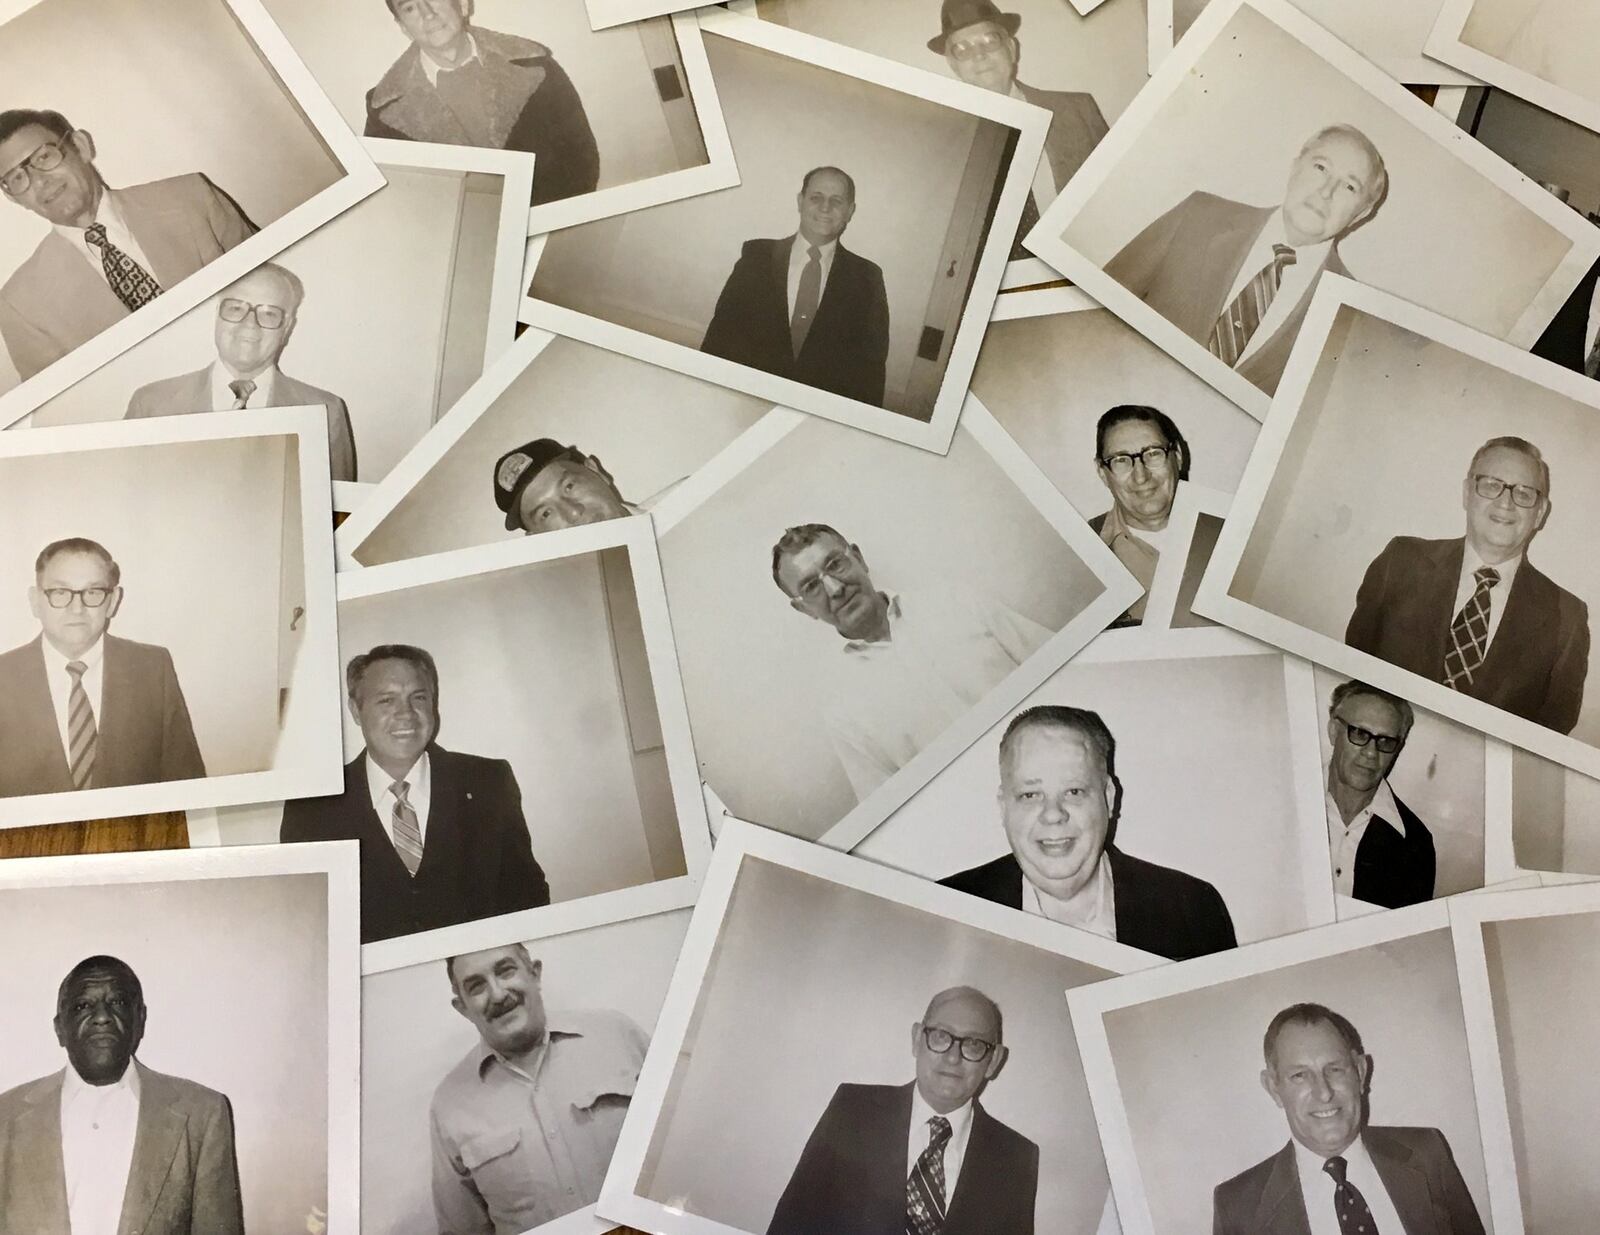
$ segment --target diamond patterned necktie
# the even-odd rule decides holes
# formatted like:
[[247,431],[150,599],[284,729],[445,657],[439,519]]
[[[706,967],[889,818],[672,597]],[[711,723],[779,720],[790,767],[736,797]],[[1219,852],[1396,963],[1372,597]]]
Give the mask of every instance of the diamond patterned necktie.
[[247,408],[249,399],[257,389],[257,384],[251,379],[238,379],[229,382],[228,386],[237,399],[231,410],[241,410]]
[[820,248],[815,245],[808,245],[809,256],[799,280],[791,326],[792,353],[798,358],[807,336],[820,301],[821,277]]
[[1379,1235],[1372,1213],[1363,1195],[1355,1185],[1347,1181],[1347,1161],[1341,1156],[1333,1156],[1326,1160],[1323,1169],[1335,1182],[1334,1201],[1341,1235]]
[[1231,368],[1235,366],[1243,354],[1279,290],[1285,268],[1296,264],[1297,258],[1294,248],[1276,243],[1273,247],[1273,259],[1249,281],[1215,324],[1208,342],[1209,350]]
[[75,660],[67,663],[66,668],[71,680],[68,705],[68,758],[70,772],[74,787],[81,790],[88,787],[94,766],[97,746],[97,727],[94,712],[82,680],[88,666],[82,661]]
[[414,876],[421,862],[423,853],[423,841],[417,815],[408,800],[409,784],[403,780],[394,783],[391,788],[395,801],[392,817],[394,845],[409,874]]
[[951,1124],[945,1117],[936,1115],[927,1120],[930,1131],[929,1143],[919,1156],[907,1180],[907,1202],[906,1235],[938,1235],[944,1225],[947,1203],[945,1192],[944,1149],[952,1134]]
[[131,312],[154,300],[163,290],[153,276],[136,261],[109,240],[106,227],[98,222],[90,225],[84,233],[87,243],[100,250],[104,275],[111,289]]
[[1444,660],[1444,683],[1453,689],[1463,692],[1472,686],[1474,674],[1483,662],[1487,650],[1491,590],[1500,580],[1499,572],[1492,567],[1484,566],[1474,571],[1475,589],[1453,621],[1449,633],[1450,645]]

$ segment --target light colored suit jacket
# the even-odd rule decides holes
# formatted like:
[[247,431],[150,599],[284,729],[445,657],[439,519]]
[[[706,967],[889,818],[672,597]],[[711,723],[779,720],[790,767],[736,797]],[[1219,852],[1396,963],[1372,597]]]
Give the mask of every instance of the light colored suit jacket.
[[[332,480],[354,482],[357,478],[357,458],[347,406],[342,397],[292,378],[280,370],[272,388],[272,407],[324,406],[326,410]],[[210,365],[199,371],[150,383],[135,390],[124,418],[141,418],[211,411]]]
[[[0,290],[0,335],[22,379],[30,378],[130,314],[103,277],[71,243],[52,230]],[[257,231],[237,205],[202,174],[190,174],[116,190],[128,227],[149,259],[153,276],[166,291]]]
[[[140,1102],[135,1141],[117,1235],[242,1235],[244,1228],[231,1108],[226,1096],[187,1080],[158,1073],[134,1061],[139,1070]],[[61,1141],[60,1104],[63,1071],[17,1087],[0,1096],[0,1223],[7,1235],[71,1235]]]

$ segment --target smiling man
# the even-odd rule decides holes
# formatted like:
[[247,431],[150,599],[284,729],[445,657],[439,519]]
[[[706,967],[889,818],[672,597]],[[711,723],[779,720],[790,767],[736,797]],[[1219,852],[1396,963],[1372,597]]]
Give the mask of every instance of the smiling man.
[[1283,203],[1259,207],[1196,191],[1137,234],[1105,267],[1105,272],[1232,369],[1270,395],[1275,389],[1322,272],[1349,275],[1337,249],[1341,240],[1374,217],[1388,193],[1388,176],[1381,154],[1364,133],[1341,123],[1319,131],[1305,143],[1291,165]]
[[1008,1062],[1000,1008],[978,989],[959,985],[936,994],[910,1033],[915,1079],[899,1086],[841,1083],[815,1126],[767,1227],[767,1235],[817,1235],[821,1232],[850,1232],[862,1235],[1033,1235],[1039,1157],[1038,1145],[990,1115],[978,1100]]
[[621,495],[612,476],[596,456],[543,437],[503,454],[496,462],[493,477],[495,502],[505,517],[505,528],[533,535],[625,517],[648,508],[628,503]]
[[365,749],[346,765],[342,795],[286,802],[279,836],[283,843],[355,839],[360,845],[362,943],[548,905],[550,888],[534,856],[516,779],[508,761],[452,752],[436,744],[440,721],[438,668],[424,648],[390,643],[351,658],[346,668],[347,704],[364,737]]
[[1095,461],[1098,475],[1112,497],[1112,509],[1090,520],[1090,526],[1143,586],[1146,592],[1112,625],[1116,627],[1140,624],[1161,553],[1171,541],[1168,525],[1178,482],[1189,478],[1190,447],[1174,422],[1157,408],[1138,405],[1118,405],[1103,413],[1097,424]]
[[1444,1135],[1436,1128],[1368,1126],[1367,1106],[1372,1063],[1354,1026],[1343,1016],[1320,1004],[1300,1003],[1281,1010],[1270,1023],[1264,1037],[1261,1085],[1285,1115],[1291,1139],[1281,1151],[1214,1189],[1214,1235],[1375,1235],[1483,1235],[1484,1227]]

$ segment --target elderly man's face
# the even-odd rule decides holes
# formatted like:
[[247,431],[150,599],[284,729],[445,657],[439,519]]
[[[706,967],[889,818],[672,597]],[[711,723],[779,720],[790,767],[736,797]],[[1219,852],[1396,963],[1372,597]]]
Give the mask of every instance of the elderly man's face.
[[1117,793],[1096,751],[1078,731],[1057,725],[1034,725],[1016,734],[1001,765],[1000,803],[1003,824],[1011,849],[1029,883],[1053,896],[1066,899],[1081,890],[1091,878],[1104,851]]
[[28,186],[12,200],[54,224],[83,228],[93,221],[104,186],[93,164],[94,148],[89,134],[75,131],[62,139],[42,125],[25,125],[0,143],[0,173],[8,173],[22,165],[42,147],[54,144],[63,155],[58,165],[46,171],[28,167]]
[[143,1037],[146,1013],[144,1004],[127,974],[116,968],[91,969],[75,976],[62,993],[53,1025],[59,1042],[66,1050],[76,1073],[91,1085],[104,1085],[119,1080]]
[[1098,465],[1098,473],[1125,519],[1135,527],[1158,531],[1166,526],[1176,492],[1180,463],[1176,450],[1170,450],[1162,463],[1152,465],[1145,462],[1141,452],[1152,446],[1172,447],[1157,425],[1143,420],[1130,420],[1115,424],[1105,434],[1103,459],[1122,454],[1133,456],[1130,470],[1123,475],[1103,462]]
[[785,557],[779,566],[779,579],[797,611],[833,626],[844,639],[862,639],[882,627],[888,601],[874,586],[860,550],[839,538],[823,535],[804,548]]
[[[912,1029],[912,1042],[916,1068],[916,1085],[924,1100],[938,1113],[945,1114],[958,1108],[977,1095],[998,1072],[1004,1061],[1004,1049],[1000,1043],[1000,1027],[988,1003],[969,992],[957,992],[946,996],[936,997],[920,1022]],[[941,1055],[928,1046],[925,1033],[926,1029],[941,1029],[958,1038],[977,1037],[993,1047],[984,1059],[973,1061],[964,1058],[959,1044],[954,1043]]]
[[[224,291],[218,302],[214,336],[218,356],[230,371],[241,376],[253,376],[277,362],[293,330],[297,306],[293,288],[280,274],[270,270],[256,270]],[[261,325],[260,316],[276,321],[280,314],[282,320],[275,328]],[[242,311],[242,320],[229,322],[225,317],[238,315]]]
[[519,518],[525,533],[535,534],[601,522],[626,516],[629,512],[609,475],[592,455],[579,460],[564,456],[547,463],[524,488],[519,499]]
[[456,993],[452,1005],[475,1026],[486,1044],[503,1054],[519,1055],[537,1046],[545,1034],[546,1020],[540,985],[541,963],[526,960],[522,949],[508,945],[456,957],[452,965]]
[[463,36],[471,11],[470,0],[397,0],[394,6],[395,18],[412,42],[426,50],[441,50],[449,47]]
[[816,173],[797,197],[800,235],[808,242],[820,246],[839,239],[853,217],[855,206],[849,183],[842,175],[829,171]]
[[411,767],[436,734],[438,722],[437,703],[428,677],[420,666],[412,661],[395,658],[377,661],[367,666],[350,703],[352,713],[361,727],[366,747],[380,767]]
[[[63,551],[53,555],[46,563],[29,595],[30,609],[40,624],[45,638],[63,655],[74,658],[89,650],[104,634],[122,599],[122,588],[113,586],[110,566],[97,554],[90,552]],[[56,608],[50,602],[49,592],[63,590],[82,593],[94,589],[104,593],[102,604],[90,606],[83,595],[71,595],[64,607]]]
[[1260,1076],[1265,1089],[1285,1114],[1293,1138],[1315,1154],[1325,1158],[1340,1154],[1354,1142],[1361,1130],[1369,1059],[1351,1050],[1334,1026],[1322,1020],[1309,1024],[1291,1022],[1284,1026],[1275,1044],[1272,1060]]
[[[1332,748],[1329,770],[1330,779],[1360,794],[1373,794],[1399,757],[1400,749],[1385,754],[1379,750],[1377,738],[1403,736],[1403,719],[1397,710],[1384,699],[1369,694],[1353,694],[1344,699],[1329,720],[1329,732]],[[1365,730],[1373,736],[1365,745],[1357,745],[1349,738],[1349,725]]]
[[1016,77],[1019,54],[1018,41],[999,24],[991,21],[981,21],[953,32],[945,42],[945,58],[953,73],[964,82],[999,93],[1009,93]]
[[[1476,475],[1496,478],[1506,485],[1498,497],[1491,499],[1478,495],[1473,475],[1468,475],[1463,484],[1463,504],[1466,515],[1466,536],[1475,551],[1487,564],[1498,565],[1523,553],[1544,522],[1549,510],[1548,495],[1544,493],[1539,466],[1524,452],[1507,447],[1496,447],[1483,453],[1471,470]],[[1512,486],[1527,486],[1540,491],[1535,505],[1525,508],[1515,504]]]
[[1287,235],[1293,245],[1310,245],[1339,238],[1366,215],[1375,203],[1379,170],[1363,146],[1346,135],[1330,134],[1306,149],[1292,165],[1283,211]]

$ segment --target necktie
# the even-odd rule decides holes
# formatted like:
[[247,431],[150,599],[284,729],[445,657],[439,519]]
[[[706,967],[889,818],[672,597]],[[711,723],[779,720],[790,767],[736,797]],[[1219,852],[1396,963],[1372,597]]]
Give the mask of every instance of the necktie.
[[1360,1190],[1346,1180],[1347,1164],[1342,1156],[1333,1156],[1325,1162],[1323,1169],[1335,1181],[1334,1202],[1341,1235],[1379,1235],[1372,1213]]
[[238,379],[229,382],[228,386],[237,399],[231,410],[241,410],[247,407],[249,398],[257,391],[257,384],[251,379]]
[[99,223],[93,223],[85,230],[86,243],[101,250],[103,273],[111,289],[131,312],[144,306],[160,295],[163,289],[148,271],[109,240],[106,227]]
[[1482,663],[1487,650],[1491,590],[1500,580],[1499,572],[1485,565],[1474,572],[1475,589],[1453,621],[1449,632],[1450,644],[1444,663],[1444,683],[1453,689],[1463,692],[1471,687],[1475,673]]
[[933,1116],[927,1121],[930,1131],[929,1143],[919,1156],[907,1180],[907,1204],[906,1235],[939,1235],[945,1220],[947,1201],[945,1193],[944,1149],[953,1134],[949,1120],[941,1116]]
[[73,660],[67,663],[66,668],[71,678],[68,706],[68,756],[70,772],[74,787],[81,790],[88,787],[95,761],[97,744],[97,729],[95,715],[82,680],[88,666],[82,661]]
[[408,800],[409,784],[405,781],[397,781],[390,788],[396,800],[392,815],[394,845],[410,875],[414,876],[421,862],[423,853],[423,841],[417,816]]
[[1584,371],[1587,376],[1592,379],[1600,379],[1600,336],[1597,336],[1595,343],[1589,352],[1585,360]]
[[815,245],[808,246],[809,258],[801,273],[791,323],[792,352],[798,358],[810,328],[820,300],[821,282],[820,248]]
[[1025,198],[1024,207],[1010,257],[1013,261],[1026,260],[1034,256],[1023,247],[1023,239],[1039,221],[1040,215],[1034,194],[1031,190]]
[[1297,258],[1293,248],[1276,243],[1273,247],[1273,259],[1249,281],[1214,325],[1208,344],[1209,350],[1231,368],[1237,364],[1279,290],[1285,268],[1296,263]]

